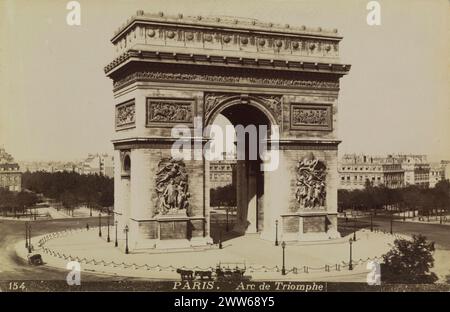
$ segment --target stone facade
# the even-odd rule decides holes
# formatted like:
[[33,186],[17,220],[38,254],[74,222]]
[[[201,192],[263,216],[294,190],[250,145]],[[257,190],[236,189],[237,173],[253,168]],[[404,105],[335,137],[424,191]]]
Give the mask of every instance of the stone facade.
[[364,189],[367,183],[373,186],[384,186],[390,188],[400,188],[405,186],[405,171],[402,167],[401,161],[389,155],[385,157],[370,155],[362,155],[348,154],[343,156],[339,164],[339,187],[342,189]]
[[114,175],[114,161],[113,157],[107,154],[89,154],[87,158],[82,162],[81,170],[80,174],[96,174],[106,176],[112,178]]
[[22,172],[21,172],[19,164],[15,162],[13,157],[9,154],[2,148],[0,148],[0,187],[13,191],[20,192],[21,190]]
[[209,177],[210,181],[210,187],[213,188],[223,187],[229,185],[236,185],[236,160],[230,160],[225,159],[221,160],[210,160],[210,173]]
[[442,163],[431,163],[430,166],[430,171],[429,175],[430,175],[429,187],[432,188],[439,182],[445,180],[445,172],[446,166]]
[[428,188],[430,184],[430,164],[427,160],[427,155],[395,155],[402,163],[402,167],[405,172],[405,185],[416,185],[421,187]]
[[[235,231],[242,233],[260,233],[264,239],[275,240],[277,220],[279,239],[292,240],[325,239],[337,237],[337,145],[337,122],[339,79],[350,71],[350,65],[340,63],[338,54],[341,37],[334,31],[301,27],[281,26],[255,21],[232,19],[154,15],[138,11],[112,38],[118,56],[104,68],[106,75],[113,80],[116,112],[116,129],[113,139],[115,151],[115,213],[121,229],[129,225],[130,246],[133,250],[144,248],[186,247],[211,243],[209,210],[210,164],[208,160],[183,159],[183,172],[171,165],[161,168],[161,160],[172,158],[171,149],[174,140],[171,131],[175,124],[191,130],[192,155],[201,152],[209,138],[202,133],[194,133],[194,117],[202,117],[203,127],[212,123],[217,115],[229,112],[235,123],[245,123],[255,116],[264,116],[264,124],[280,127],[279,137],[267,137],[270,148],[279,152],[279,165],[275,170],[262,173],[249,160],[238,160],[236,164],[236,176],[238,212]],[[178,205],[178,194],[189,196],[187,209]],[[161,201],[170,208],[164,215],[155,211]],[[305,193],[299,202],[299,182]],[[173,180],[169,186],[160,184],[162,180]],[[172,192],[176,188],[183,191]]]

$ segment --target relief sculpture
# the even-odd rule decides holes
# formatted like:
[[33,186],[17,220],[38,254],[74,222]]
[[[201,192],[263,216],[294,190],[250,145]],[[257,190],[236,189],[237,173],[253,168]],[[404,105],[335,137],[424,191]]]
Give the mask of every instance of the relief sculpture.
[[294,110],[293,120],[295,124],[314,125],[327,125],[328,121],[328,114],[327,110],[321,109],[298,109]]
[[147,103],[147,123],[156,122],[173,122],[177,123],[184,122],[192,122],[192,110],[190,102],[167,101],[157,100],[149,100]]
[[312,209],[318,207],[325,207],[326,191],[326,166],[323,161],[314,158],[312,153],[297,163],[296,170],[296,184],[295,197],[301,208],[308,209]]
[[291,106],[291,125],[292,129],[307,130],[321,130],[332,131],[332,104],[299,104],[293,103]]
[[130,102],[132,103],[128,103],[117,106],[116,111],[116,127],[120,127],[128,125],[133,125],[135,122],[135,106],[134,102]]
[[158,165],[158,170],[156,176],[156,192],[157,196],[156,207],[154,215],[179,214],[187,214],[187,210],[189,206],[189,199],[190,195],[188,191],[188,176],[184,162],[173,158],[163,158]]

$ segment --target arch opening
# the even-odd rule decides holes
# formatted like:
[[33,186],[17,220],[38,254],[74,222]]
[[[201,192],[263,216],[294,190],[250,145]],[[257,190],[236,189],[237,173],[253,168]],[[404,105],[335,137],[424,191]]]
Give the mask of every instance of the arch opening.
[[[221,238],[222,240],[249,233],[259,233],[263,230],[264,208],[264,173],[261,169],[260,142],[267,140],[272,122],[265,112],[256,105],[251,105],[247,103],[235,102],[224,106],[210,120],[211,124],[221,128],[223,136],[211,135],[216,147],[222,145],[223,156],[216,160],[212,159],[210,163],[210,205],[213,211],[217,209],[218,213],[212,214],[211,226],[211,236],[216,238],[220,231],[229,232]],[[232,127],[234,131],[227,131],[225,127]],[[226,137],[232,134],[232,138]]]
[[124,155],[122,166],[122,176],[128,176],[130,175],[131,167],[131,161],[130,156],[128,153]]

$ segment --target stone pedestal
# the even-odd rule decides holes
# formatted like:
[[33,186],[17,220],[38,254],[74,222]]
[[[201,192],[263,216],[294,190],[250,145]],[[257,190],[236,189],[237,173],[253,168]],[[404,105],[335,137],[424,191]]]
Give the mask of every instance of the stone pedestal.
[[334,223],[335,215],[328,214],[327,212],[303,212],[305,213],[286,214],[281,216],[282,221],[281,240],[288,241],[315,241],[339,238],[340,236]]

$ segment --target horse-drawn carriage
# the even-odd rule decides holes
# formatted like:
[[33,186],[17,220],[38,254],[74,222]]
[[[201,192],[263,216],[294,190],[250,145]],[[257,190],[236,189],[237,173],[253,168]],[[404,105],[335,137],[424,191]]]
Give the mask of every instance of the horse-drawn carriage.
[[214,280],[218,281],[231,280],[238,280],[249,279],[250,277],[244,275],[246,270],[245,263],[219,263],[214,271],[212,269],[206,270],[195,270],[177,269],[176,272],[180,274],[181,280],[185,281],[196,280]]
[[26,257],[28,258],[28,263],[31,265],[43,265],[43,263],[42,256],[39,254],[30,254]]

